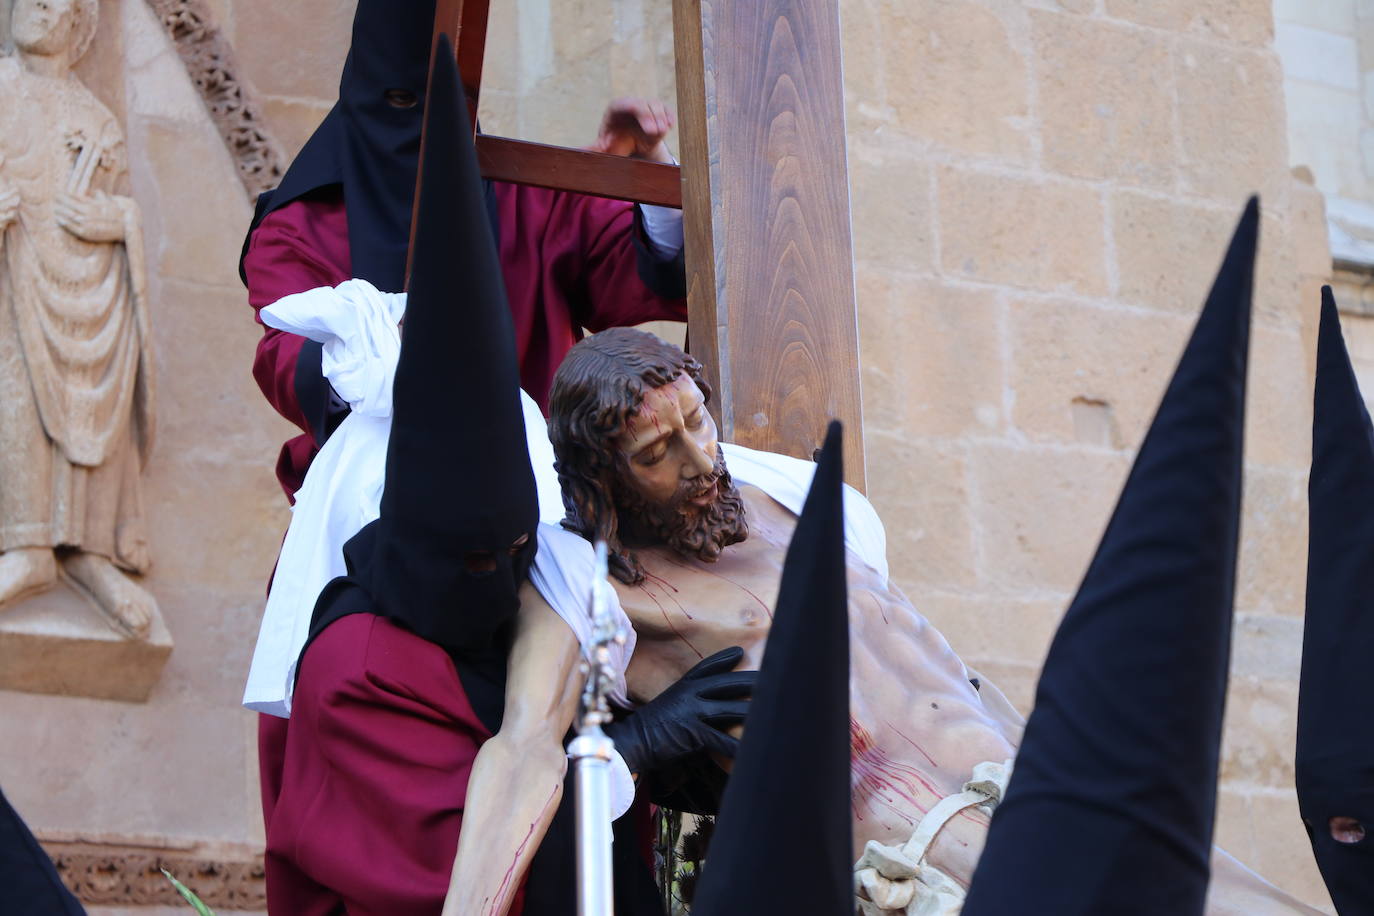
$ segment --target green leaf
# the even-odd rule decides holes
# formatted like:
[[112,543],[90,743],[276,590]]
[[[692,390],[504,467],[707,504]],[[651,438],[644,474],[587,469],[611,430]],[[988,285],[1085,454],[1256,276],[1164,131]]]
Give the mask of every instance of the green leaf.
[[214,912],[198,898],[196,894],[187,887],[163,867],[162,872],[180,894],[187,900],[200,916],[215,916]]

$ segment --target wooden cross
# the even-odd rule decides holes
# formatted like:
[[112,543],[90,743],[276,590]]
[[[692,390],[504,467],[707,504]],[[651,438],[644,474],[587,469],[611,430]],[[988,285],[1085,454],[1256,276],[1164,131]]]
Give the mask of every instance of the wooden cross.
[[[492,179],[684,209],[689,312],[688,339],[717,394],[712,406],[723,440],[811,459],[831,418],[844,420],[847,480],[862,490],[865,478],[858,349],[841,72],[838,0],[674,0],[674,26],[682,167],[485,135],[474,138],[483,174]],[[480,94],[489,0],[438,0],[434,35],[450,34],[474,123]]]

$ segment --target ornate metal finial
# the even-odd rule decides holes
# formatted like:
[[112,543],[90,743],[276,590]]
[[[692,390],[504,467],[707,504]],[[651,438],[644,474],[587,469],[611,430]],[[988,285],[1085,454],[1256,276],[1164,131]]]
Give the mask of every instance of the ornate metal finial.
[[610,611],[607,547],[604,541],[595,543],[595,562],[589,609],[592,631],[590,644],[585,647],[581,670],[586,678],[576,736],[567,748],[575,771],[578,896],[577,913],[581,916],[611,916],[613,909],[611,853],[611,795],[610,766],[614,753],[614,743],[602,730],[602,725],[612,721],[608,697],[617,680],[611,660],[611,646],[626,642],[626,635]]
[[595,543],[594,566],[590,599],[589,613],[592,623],[591,643],[585,652],[581,667],[586,678],[582,699],[578,733],[585,733],[593,727],[598,728],[612,720],[609,704],[609,696],[617,679],[611,660],[611,645],[624,645],[627,636],[610,610],[608,574],[608,550],[604,540]]

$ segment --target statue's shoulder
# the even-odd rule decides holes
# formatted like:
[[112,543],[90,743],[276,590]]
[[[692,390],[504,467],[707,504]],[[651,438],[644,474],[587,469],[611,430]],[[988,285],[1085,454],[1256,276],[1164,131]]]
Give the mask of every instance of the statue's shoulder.
[[0,97],[5,99],[5,104],[0,107],[0,118],[6,113],[14,114],[16,109],[24,106],[24,103],[30,101],[30,93],[25,85],[29,76],[20,63],[17,57],[12,56],[0,56]]
[[[15,128],[29,118],[34,116],[33,106],[35,102],[25,84],[28,76],[16,57],[12,56],[0,56],[0,99],[4,100],[0,107],[0,131],[8,135],[13,133]],[[0,137],[0,148],[4,148],[4,137]]]
[[738,483],[737,488],[751,516],[764,515],[786,521],[790,526],[795,523],[797,515],[767,491],[760,487],[751,483]]
[[103,138],[112,135],[123,135],[117,119],[109,107],[83,81],[74,77],[66,81],[65,88],[70,97],[70,103],[74,103],[80,111],[83,118],[88,119],[88,123],[98,124]]

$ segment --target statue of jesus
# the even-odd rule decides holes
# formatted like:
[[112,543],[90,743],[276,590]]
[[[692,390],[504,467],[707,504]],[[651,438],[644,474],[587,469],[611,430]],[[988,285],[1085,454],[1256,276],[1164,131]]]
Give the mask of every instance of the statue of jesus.
[[[626,672],[631,700],[650,700],[702,659],[731,646],[744,647],[744,667],[756,668],[764,651],[784,559],[797,516],[778,499],[779,486],[734,485],[725,452],[777,469],[751,478],[805,476],[811,464],[721,444],[707,406],[711,392],[696,361],[672,344],[631,328],[600,332],[575,346],[556,375],[551,393],[549,430],[571,531],[607,542],[618,596],[638,639]],[[865,899],[864,913],[901,912],[914,902],[925,912],[957,914],[982,849],[995,805],[1025,722],[992,683],[966,667],[942,636],[887,579],[881,539],[847,533],[851,644],[851,727],[853,831],[857,864],[890,907]],[[576,641],[546,607],[533,602],[523,615],[507,687],[507,721],[476,757],[447,912],[500,912],[498,887],[527,854],[531,827],[538,831],[540,792],[559,775],[535,771],[556,758],[530,750],[559,742],[566,731],[576,689]],[[1208,913],[1261,915],[1315,913],[1217,850]],[[846,493],[846,528],[875,515],[857,492]],[[900,866],[899,849],[918,867]],[[809,477],[794,487],[804,494]]]
[[97,0],[14,0],[9,31],[18,54],[0,60],[0,272],[0,606],[51,587],[60,564],[125,634],[144,638],[158,612],[154,598],[126,575],[144,572],[149,564],[139,478],[153,439],[153,380],[141,229],[135,201],[117,193],[126,176],[124,137],[114,117],[75,76],[71,69],[95,36]]

